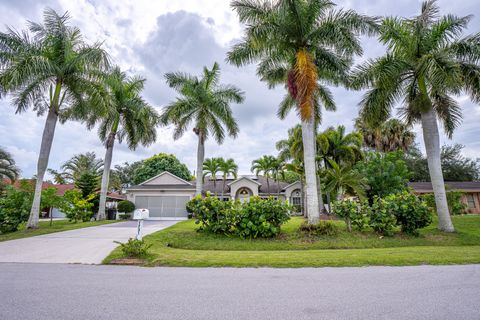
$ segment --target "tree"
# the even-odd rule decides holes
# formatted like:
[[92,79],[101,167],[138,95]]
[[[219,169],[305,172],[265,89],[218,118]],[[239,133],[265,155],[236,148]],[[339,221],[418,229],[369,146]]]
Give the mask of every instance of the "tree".
[[[206,176],[210,175],[210,179],[213,180],[214,188],[215,192],[216,190],[216,182],[217,178],[216,176],[221,170],[221,162],[220,158],[206,158],[203,164],[202,171],[202,180],[204,180]],[[199,175],[198,173],[197,176]]]
[[137,161],[132,163],[124,162],[123,164],[119,165],[115,165],[113,172],[112,170],[112,175],[118,178],[122,188],[127,188],[134,184],[135,171],[142,165],[142,161]]
[[191,180],[191,174],[187,166],[179,161],[175,156],[171,154],[160,153],[143,161],[139,167],[134,171],[133,177],[133,181],[135,184],[139,184],[160,174],[165,171],[169,172],[184,180],[189,181]]
[[21,179],[19,182],[19,186],[17,190],[11,185],[6,187],[6,191],[4,196],[0,198],[0,233],[15,232],[21,223],[27,221],[31,208],[34,190],[31,181]]
[[356,194],[361,200],[366,196],[365,191],[367,187],[367,180],[357,171],[353,169],[351,165],[347,165],[341,166],[334,161],[335,160],[328,160],[329,168],[325,170],[325,177],[326,189],[329,193],[333,192],[337,194],[337,200],[342,201],[344,198],[346,192],[352,194]]
[[76,179],[74,183],[76,188],[77,188],[81,191],[82,195],[83,198],[87,198],[89,195],[94,194],[99,190],[100,184],[100,176],[93,173],[93,172],[89,171],[85,171]]
[[270,193],[270,183],[269,178],[273,175],[275,168],[277,160],[274,156],[269,155],[265,155],[260,158],[252,161],[251,170],[257,177],[261,172],[266,177],[267,183],[268,195],[272,195]]
[[219,157],[220,171],[222,174],[223,182],[222,193],[221,195],[223,200],[227,177],[232,174],[234,178],[237,179],[238,166],[232,158],[228,159],[220,158]]
[[284,161],[291,160],[295,159],[303,162],[303,153],[302,128],[300,124],[299,124],[294,127],[288,129],[288,139],[279,140],[276,144],[276,149],[279,151],[278,158]]
[[362,135],[357,132],[352,132],[345,135],[345,127],[341,125],[336,128],[331,127],[317,136],[318,156],[324,163],[325,168],[328,168],[330,164],[328,160],[332,160],[337,164],[347,164],[352,165],[363,159],[363,154],[361,150],[362,144]]
[[266,81],[271,88],[282,83],[287,87],[288,93],[279,108],[278,115],[283,119],[295,106],[301,120],[306,180],[306,190],[308,202],[309,223],[316,223],[319,219],[319,201],[317,183],[317,167],[315,159],[315,139],[316,127],[321,119],[320,104],[328,110],[335,110],[335,105],[330,90],[325,86],[329,84],[337,85],[345,82],[347,72],[351,64],[353,55],[363,53],[358,38],[359,34],[370,33],[376,30],[375,19],[359,15],[351,10],[332,10],[335,5],[332,1],[305,0],[254,1],[248,0],[232,1],[232,7],[237,13],[241,22],[246,24],[245,36],[241,42],[235,45],[228,54],[227,60],[237,66],[259,61],[257,72],[262,81]]
[[203,179],[200,178],[202,173],[205,154],[205,142],[208,137],[212,135],[218,144],[224,143],[225,133],[234,138],[238,135],[239,129],[236,121],[233,116],[229,103],[242,103],[244,100],[244,93],[239,89],[232,85],[219,85],[220,71],[219,64],[215,62],[211,70],[206,67],[203,70],[203,76],[200,78],[183,73],[167,73],[165,77],[168,85],[179,93],[181,97],[176,99],[176,101],[164,108],[160,121],[164,124],[173,124],[175,127],[173,138],[178,139],[183,135],[192,122],[195,124],[193,130],[198,139],[197,156],[197,167],[196,194],[201,196],[203,188]]
[[46,170],[49,174],[53,176],[53,181],[57,184],[65,184],[67,183],[67,179],[65,176],[64,172],[60,172],[56,170],[50,168]]
[[14,182],[18,177],[20,170],[16,165],[14,160],[11,154],[2,148],[0,146],[0,196],[3,191],[4,187],[4,180],[7,179],[11,181],[9,182]]
[[381,198],[388,195],[401,192],[407,189],[407,183],[412,174],[408,169],[403,159],[403,156],[401,152],[394,152],[386,153],[370,152],[366,154],[366,160],[355,164],[355,169],[359,171],[361,175],[367,179],[369,187],[367,191],[367,197],[371,200],[376,196]]
[[62,201],[61,197],[57,195],[57,189],[54,187],[50,187],[43,190],[42,189],[41,200],[41,209],[49,209],[50,225],[51,227],[53,219],[52,213],[52,209],[59,206],[61,201]]
[[61,168],[63,171],[63,177],[69,181],[75,182],[85,173],[90,173],[95,176],[100,176],[103,169],[104,163],[102,159],[97,158],[95,152],[86,152],[88,153],[74,155],[74,156],[63,164],[62,164]]
[[369,148],[381,152],[406,151],[415,143],[415,133],[411,130],[411,126],[397,119],[390,119],[383,123],[375,127],[371,127],[366,123],[362,122],[362,118],[357,118],[355,122],[355,127],[363,136],[363,143]]
[[427,152],[428,166],[436,201],[437,212],[439,219],[438,229],[447,232],[454,232],[447,203],[441,164],[439,134],[437,119],[441,121],[449,138],[461,120],[461,108],[452,96],[466,92],[474,102],[480,102],[480,67],[478,63],[480,56],[480,34],[459,38],[472,16],[460,17],[452,15],[439,17],[439,9],[435,0],[423,1],[420,15],[410,18],[389,17],[384,20],[380,29],[380,40],[388,48],[387,55],[369,61],[355,71],[352,81],[352,86],[358,88],[370,87],[361,103],[361,117],[373,127],[389,118],[393,106],[398,102],[403,101],[402,113],[408,124],[420,122],[423,130],[423,136]]
[[279,158],[275,158],[275,160],[272,164],[272,175],[274,178],[277,184],[277,196],[279,199],[281,193],[280,182],[285,176],[285,165],[286,163]]
[[116,139],[120,144],[125,139],[130,150],[135,150],[139,145],[146,146],[150,145],[156,141],[156,128],[159,122],[159,117],[155,109],[146,102],[140,95],[144,87],[145,79],[138,77],[129,77],[116,66],[106,77],[105,83],[109,96],[107,105],[108,111],[104,116],[94,113],[88,116],[88,127],[91,128],[100,122],[99,129],[99,136],[106,149],[101,184],[99,208],[97,215],[97,220],[103,220],[106,218],[105,213],[105,207],[108,188],[110,181],[110,171],[115,141]]
[[92,208],[95,204],[91,201],[94,199],[95,195],[91,194],[85,198],[82,196],[82,192],[78,190],[73,189],[66,191],[60,203],[59,208],[65,215],[70,221],[74,221],[76,223],[79,219],[85,222],[90,220],[93,215]]
[[38,228],[41,192],[44,177],[47,167],[56,125],[59,118],[64,123],[77,109],[94,108],[102,108],[104,96],[101,89],[99,71],[108,65],[107,55],[98,42],[91,47],[85,43],[78,28],[68,25],[69,17],[68,13],[59,15],[51,9],[45,9],[43,24],[29,22],[29,30],[20,33],[9,27],[6,33],[0,32],[0,86],[2,94],[9,93],[13,96],[13,104],[16,108],[17,113],[25,112],[31,105],[39,116],[48,113],[42,139],[37,166],[36,185],[32,208],[27,225],[28,228]]

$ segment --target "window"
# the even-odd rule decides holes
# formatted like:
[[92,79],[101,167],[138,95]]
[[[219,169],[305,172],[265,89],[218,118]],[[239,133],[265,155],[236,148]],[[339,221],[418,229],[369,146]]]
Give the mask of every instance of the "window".
[[301,206],[302,202],[301,196],[301,192],[297,190],[292,193],[291,200],[291,204],[297,206]]
[[468,208],[476,208],[475,201],[473,194],[466,194]]

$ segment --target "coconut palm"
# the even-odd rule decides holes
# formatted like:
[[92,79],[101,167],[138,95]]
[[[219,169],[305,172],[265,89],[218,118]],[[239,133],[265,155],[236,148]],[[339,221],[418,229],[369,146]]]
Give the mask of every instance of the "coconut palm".
[[211,180],[213,180],[214,187],[215,193],[216,191],[216,186],[217,174],[222,171],[221,170],[221,159],[219,158],[207,158],[203,163],[202,169],[203,175],[202,174],[202,179],[203,181],[205,177],[209,175]]
[[230,159],[232,158],[226,160],[222,158],[218,158],[219,162],[220,171],[222,174],[223,184],[221,196],[223,201],[224,192],[227,178],[230,175],[234,175],[232,176],[236,179],[237,178],[238,166],[235,162],[234,159]]
[[37,165],[36,184],[33,203],[27,227],[35,229],[38,225],[41,192],[44,176],[48,166],[48,162],[56,125],[60,116],[62,122],[68,120],[69,111],[88,108],[100,108],[103,104],[103,98],[102,89],[99,83],[99,69],[105,68],[108,64],[107,56],[104,50],[100,48],[100,44],[88,45],[83,41],[79,29],[68,24],[69,18],[68,13],[60,15],[48,8],[44,13],[44,19],[43,24],[29,22],[29,30],[20,33],[9,27],[5,33],[0,32],[0,83],[1,93],[8,93],[12,94],[17,113],[25,112],[30,106],[39,116],[47,113]]
[[454,228],[449,214],[441,165],[439,134],[437,119],[441,121],[449,138],[461,120],[461,107],[451,96],[468,93],[473,101],[480,103],[480,34],[460,38],[472,16],[458,17],[453,15],[439,16],[439,9],[435,1],[424,1],[419,16],[408,18],[389,17],[384,20],[381,27],[380,40],[388,49],[386,55],[369,61],[357,69],[352,80],[352,85],[358,88],[371,87],[361,102],[361,116],[370,126],[375,126],[389,118],[393,106],[398,102],[404,102],[401,112],[409,124],[421,122],[427,154],[429,171],[435,196],[436,207],[439,220],[438,229],[448,232],[453,232]]
[[48,168],[47,171],[49,174],[53,176],[53,181],[57,184],[66,184],[68,180],[67,179],[65,176],[64,172],[60,172],[56,170]]
[[153,107],[148,104],[141,96],[142,91],[146,80],[135,76],[129,77],[116,66],[105,78],[105,85],[109,95],[107,113],[99,118],[97,114],[89,115],[87,122],[89,129],[100,122],[99,131],[99,136],[105,146],[106,150],[102,176],[99,206],[99,210],[97,214],[97,220],[105,220],[105,206],[108,187],[110,180],[110,172],[114,145],[116,139],[120,144],[125,139],[130,150],[135,150],[139,145],[146,146],[150,145],[156,141],[156,128],[159,122],[159,116]]
[[367,182],[365,178],[358,172],[352,169],[352,165],[339,166],[334,160],[328,159],[329,167],[325,172],[325,176],[326,190],[329,192],[335,192],[337,195],[337,200],[343,200],[346,192],[352,194],[356,194],[360,199],[364,199],[366,195],[365,191],[367,186]]
[[352,164],[364,158],[361,149],[363,141],[361,133],[355,132],[345,133],[345,128],[342,124],[336,128],[331,127],[317,136],[318,155],[323,162],[325,167],[329,167],[328,158],[339,164],[347,163]]
[[363,141],[364,145],[379,152],[406,151],[412,146],[415,140],[415,133],[411,130],[411,126],[398,119],[390,119],[380,125],[375,127],[371,127],[367,124],[363,122],[361,118],[357,118],[355,122],[355,127],[363,136]]
[[275,158],[275,160],[272,164],[272,175],[274,178],[277,184],[277,197],[281,196],[280,195],[281,190],[280,185],[280,179],[284,179],[286,170],[285,167],[286,163],[280,158]]
[[74,182],[78,180],[84,173],[90,173],[94,175],[99,177],[103,169],[104,163],[102,159],[97,158],[95,152],[86,152],[88,153],[74,155],[71,159],[62,164],[61,169],[63,170],[63,174],[64,178]]
[[270,183],[269,178],[272,177],[277,160],[274,156],[269,155],[265,155],[260,158],[252,161],[251,171],[257,176],[262,172],[265,177],[267,182],[267,185],[268,195],[270,195]]
[[3,184],[4,180],[7,179],[11,181],[9,182],[13,182],[18,178],[20,171],[18,167],[17,167],[13,158],[11,154],[2,148],[0,146],[0,185]]
[[240,43],[236,44],[228,55],[228,61],[238,66],[257,61],[259,62],[257,74],[272,87],[281,84],[286,85],[288,92],[277,113],[282,119],[295,107],[301,119],[304,151],[304,161],[306,177],[306,193],[308,194],[309,222],[316,223],[319,219],[319,203],[315,156],[315,131],[320,119],[320,104],[330,110],[334,110],[335,106],[331,93],[326,85],[344,83],[353,55],[363,53],[358,38],[359,34],[372,32],[377,28],[374,19],[359,15],[351,10],[333,10],[335,4],[327,0],[292,0],[264,1],[238,0],[232,2],[232,7],[237,13],[242,23],[246,24],[246,35]]
[[279,152],[278,157],[280,160],[284,161],[296,159],[303,162],[303,149],[302,132],[302,128],[300,124],[299,124],[294,127],[288,129],[288,138],[281,140],[276,143],[276,147]]
[[230,103],[241,103],[244,99],[244,93],[239,89],[231,85],[219,85],[220,71],[219,64],[215,62],[211,70],[204,67],[203,74],[201,78],[182,73],[168,73],[165,75],[168,85],[180,93],[181,97],[166,107],[164,109],[161,119],[162,124],[172,124],[175,126],[174,135],[174,139],[181,138],[191,123],[194,123],[193,131],[198,136],[197,164],[196,194],[200,195],[203,188],[203,180],[199,178],[202,171],[205,153],[205,141],[209,136],[213,136],[217,143],[223,143],[226,133],[230,136],[237,137],[239,129],[230,107]]

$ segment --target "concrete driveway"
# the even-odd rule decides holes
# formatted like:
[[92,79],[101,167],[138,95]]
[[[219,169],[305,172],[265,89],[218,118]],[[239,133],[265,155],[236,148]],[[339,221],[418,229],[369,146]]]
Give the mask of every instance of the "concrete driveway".
[[[0,242],[0,262],[52,263],[67,263],[100,264],[105,257],[118,245],[113,241],[119,241],[124,242],[136,235],[136,221],[126,221],[117,223],[68,231],[54,233],[50,234],[15,240]],[[178,222],[179,221],[144,221],[144,235],[149,234],[166,228]]]

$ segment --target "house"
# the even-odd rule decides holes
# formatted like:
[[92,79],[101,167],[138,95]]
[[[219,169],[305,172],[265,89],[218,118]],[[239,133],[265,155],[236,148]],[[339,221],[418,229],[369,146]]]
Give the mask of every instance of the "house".
[[[471,213],[480,214],[480,181],[458,182],[453,181],[449,182],[446,181],[445,183],[447,190],[459,191],[463,193],[462,197],[462,201],[467,205],[467,213]],[[416,194],[422,194],[433,193],[433,190],[431,182],[411,182],[407,184],[413,189]]]
[[[195,194],[195,182],[190,182],[182,179],[166,171],[140,184],[127,189],[127,199],[133,202],[137,208],[145,208],[150,210],[150,219],[183,219],[187,217],[186,204]],[[267,197],[272,196],[279,199],[288,200],[292,205],[301,206],[302,202],[301,182],[290,183],[280,182],[261,176],[244,175],[236,178],[228,177],[224,185],[222,178],[212,179],[210,176],[205,178],[203,193],[209,193],[220,198],[225,201],[232,199],[242,201],[246,201],[253,196]]]

